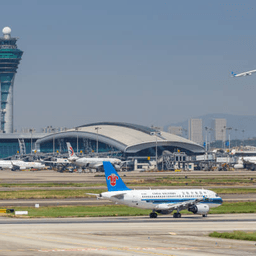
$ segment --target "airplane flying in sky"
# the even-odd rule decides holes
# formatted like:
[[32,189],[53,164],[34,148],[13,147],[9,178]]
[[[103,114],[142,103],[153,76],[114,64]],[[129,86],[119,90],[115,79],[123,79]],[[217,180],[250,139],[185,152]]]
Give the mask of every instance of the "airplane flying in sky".
[[77,157],[70,143],[68,142],[67,141],[67,145],[69,157],[68,160],[76,165],[81,167],[83,168],[96,169],[96,170],[103,167],[103,161],[108,161],[114,164],[115,168],[120,169],[120,166],[122,162],[120,159],[116,158],[100,158],[80,157],[82,158]]
[[231,72],[232,77],[239,77],[243,76],[252,75],[252,73],[256,72],[256,70],[252,70],[250,71],[245,72],[237,74],[236,74],[233,72]]
[[91,195],[96,195],[100,199],[106,199],[118,203],[134,207],[146,209],[151,209],[150,218],[157,218],[157,213],[164,214],[169,214],[176,210],[177,211],[173,215],[174,218],[180,218],[181,216],[180,211],[185,209],[195,214],[198,214],[206,217],[211,207],[216,207],[222,205],[222,198],[220,197],[213,191],[204,189],[164,189],[132,190],[127,187],[110,162],[103,162],[105,172],[105,176],[108,189],[108,192],[103,192],[100,194],[95,194],[87,193]]

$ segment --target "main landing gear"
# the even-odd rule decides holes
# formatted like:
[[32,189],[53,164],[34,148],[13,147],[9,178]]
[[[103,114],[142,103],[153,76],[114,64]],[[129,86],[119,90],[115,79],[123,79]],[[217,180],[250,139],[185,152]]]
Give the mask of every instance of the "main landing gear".
[[150,213],[149,217],[150,215],[150,218],[157,218],[157,213],[155,212],[151,212],[153,213]]
[[173,214],[173,218],[181,218],[181,214],[178,212],[177,212]]

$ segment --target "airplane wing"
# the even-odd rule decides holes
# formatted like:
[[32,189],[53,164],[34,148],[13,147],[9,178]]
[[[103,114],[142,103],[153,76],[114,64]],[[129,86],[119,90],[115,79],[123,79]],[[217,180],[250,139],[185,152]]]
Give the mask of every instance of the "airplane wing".
[[123,199],[125,194],[127,193],[118,193],[120,194],[116,194],[113,196],[112,197],[119,199]]
[[103,165],[102,161],[101,163],[98,163],[92,164],[92,167],[89,163],[90,168],[95,168],[96,169],[103,166]]
[[251,74],[256,72],[256,70],[252,70],[250,71],[244,72],[237,74],[236,74],[233,72],[231,72],[231,75],[234,77],[241,77],[242,76],[253,75]]
[[[120,193],[116,194],[110,197],[118,199],[123,199],[123,198],[126,193]],[[102,200],[102,195],[100,194],[88,193],[84,193],[90,195],[97,196],[98,200],[100,197]]]
[[65,162],[51,161],[41,161],[41,163],[46,164],[53,164],[60,165],[64,166],[70,164],[69,162]]
[[254,160],[243,160],[243,163],[248,164],[256,164],[256,161]]
[[203,201],[205,201],[208,199],[204,197],[200,198],[198,198],[193,200],[189,200],[184,202],[173,204],[162,204],[156,205],[155,210],[172,210],[170,211],[177,210],[182,210],[187,209],[191,206]]
[[100,196],[100,194],[90,193],[86,193],[84,194],[96,196]]

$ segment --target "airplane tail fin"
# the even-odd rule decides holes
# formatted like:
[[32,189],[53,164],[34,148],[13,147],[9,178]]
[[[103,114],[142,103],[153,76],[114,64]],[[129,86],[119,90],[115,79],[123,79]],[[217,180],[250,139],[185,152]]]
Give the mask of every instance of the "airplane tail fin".
[[114,168],[112,164],[109,162],[103,161],[103,165],[105,173],[106,183],[107,183],[108,191],[119,191],[130,190],[125,184]]
[[73,160],[78,158],[74,152],[74,151],[70,143],[68,141],[67,143],[67,147],[70,161],[71,160],[73,159]]
[[233,77],[237,76],[236,75],[232,70],[231,75]]

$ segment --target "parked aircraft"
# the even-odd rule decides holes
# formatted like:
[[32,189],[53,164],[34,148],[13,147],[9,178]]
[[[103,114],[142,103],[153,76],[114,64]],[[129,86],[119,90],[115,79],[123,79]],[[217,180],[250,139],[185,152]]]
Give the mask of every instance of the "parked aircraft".
[[231,75],[234,77],[239,77],[243,76],[252,75],[252,73],[256,72],[256,70],[252,70],[250,71],[244,72],[237,74],[236,74],[233,72],[231,72]]
[[157,218],[157,213],[164,214],[169,214],[176,210],[177,211],[173,215],[174,218],[180,218],[181,216],[180,211],[185,209],[195,214],[199,214],[206,217],[211,207],[216,207],[222,204],[222,198],[220,197],[213,191],[204,189],[164,189],[132,190],[127,187],[110,162],[103,162],[105,172],[105,176],[108,189],[108,192],[104,192],[100,194],[95,194],[87,193],[91,195],[96,195],[100,199],[106,199],[118,203],[127,205],[132,207],[136,207],[146,209],[151,209],[150,218]]
[[96,169],[96,170],[103,167],[103,161],[108,161],[114,164],[115,168],[120,169],[120,166],[122,162],[120,159],[116,158],[99,158],[91,157],[93,158],[84,157],[80,157],[82,158],[77,157],[70,143],[68,142],[67,141],[67,145],[69,157],[68,160],[76,165],[81,167],[83,168]]
[[41,160],[42,163],[47,164],[45,165],[52,167],[50,168],[55,169],[60,172],[61,172],[65,171],[70,164],[72,164],[68,159],[64,158],[55,158],[55,160]]
[[31,168],[40,169],[44,169],[46,166],[43,164],[39,162],[25,162],[21,160],[0,160],[0,168],[3,169],[8,168],[6,169],[16,170],[33,169]]
[[241,169],[245,168],[253,170],[255,170],[256,164],[256,156],[249,156],[245,157],[239,157],[237,164],[234,165],[234,168],[237,169]]

